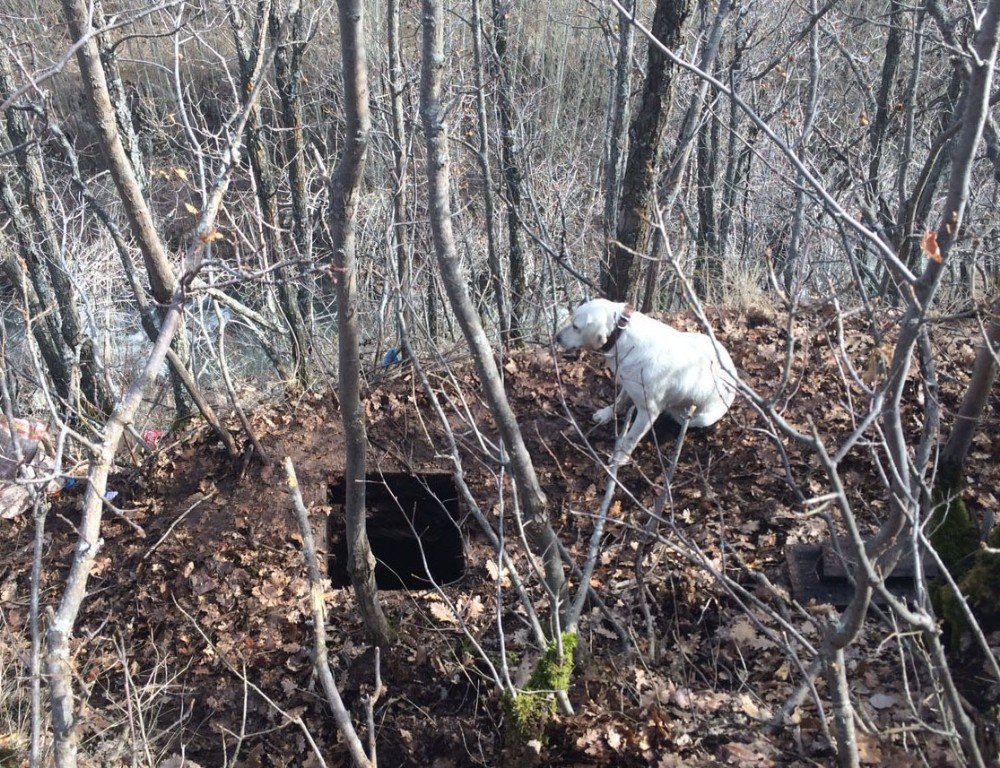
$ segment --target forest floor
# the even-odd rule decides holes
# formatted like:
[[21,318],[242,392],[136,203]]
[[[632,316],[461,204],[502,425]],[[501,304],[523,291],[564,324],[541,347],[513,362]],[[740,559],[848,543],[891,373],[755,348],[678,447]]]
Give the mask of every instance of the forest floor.
[[[133,765],[134,750],[145,751],[139,763],[180,766],[179,753],[203,766],[318,766],[295,718],[301,719],[331,767],[348,763],[311,670],[309,590],[280,460],[290,455],[322,543],[331,485],[343,477],[343,438],[336,397],[311,394],[253,410],[250,422],[274,463],[226,460],[214,436],[201,426],[167,437],[140,470],[118,472],[110,481],[125,519],[110,514],[74,645],[86,766]],[[658,545],[646,570],[661,651],[652,662],[628,653],[596,610],[581,625],[582,652],[568,693],[576,714],[558,715],[542,747],[541,763],[559,766],[825,765],[833,760],[815,707],[808,697],[785,728],[770,736],[763,726],[802,679],[787,655],[762,629],[774,627],[767,616],[742,612],[707,572]],[[375,708],[381,766],[499,766],[504,712],[453,612],[435,591],[382,591],[381,595],[400,639],[380,662],[385,690]],[[740,401],[718,427],[688,434],[673,487],[673,527],[711,563],[751,589],[762,589],[754,573],[787,591],[786,547],[793,542],[822,542],[828,533],[821,517],[805,514],[775,447],[754,411]],[[538,346],[505,359],[505,380],[563,540],[576,555],[584,553],[606,480],[570,418],[589,428],[589,414],[611,397],[611,382],[595,357],[561,358]],[[874,624],[849,651],[850,678],[869,728],[858,737],[866,765],[958,765],[942,741],[909,728],[913,721],[891,632]],[[373,378],[366,400],[372,471],[447,472],[438,422],[411,370],[397,366]],[[662,455],[647,441],[620,475],[635,497],[618,494],[593,585],[646,652],[648,635],[635,595],[634,564],[638,535],[662,477]],[[853,426],[835,361],[836,323],[819,312],[790,328],[797,340],[786,417],[804,429],[811,419],[825,437],[845,436]],[[528,643],[489,547],[470,519],[464,519],[467,565],[463,579],[443,588],[466,627],[489,653],[499,653],[496,596],[503,593],[506,649],[518,664]],[[32,520],[26,515],[5,523],[0,541],[0,659],[26,659]],[[767,394],[776,385],[784,365],[787,330],[766,314],[715,313],[711,319],[749,382]],[[327,593],[330,649],[342,695],[360,723],[362,697],[373,685],[373,661],[350,588]],[[971,458],[967,501],[974,514],[996,509],[1000,486],[1000,402],[995,394]],[[957,323],[934,328],[946,425],[961,393],[974,355],[976,327]],[[65,494],[54,499],[46,533],[42,601],[53,605],[72,555],[78,499]],[[429,370],[435,388],[474,418],[488,437],[493,431],[468,360]],[[884,493],[867,457],[852,454],[841,466],[856,507],[870,531],[885,507]],[[499,515],[495,477],[471,457],[475,437],[455,419],[471,491],[491,519]],[[16,663],[0,669],[7,730],[24,728],[26,686]],[[799,490],[808,497],[827,488],[816,464],[796,446],[785,446]],[[880,359],[857,318],[847,323],[843,345],[862,372]],[[962,668],[969,699],[984,702],[999,693],[978,682],[982,659]],[[913,429],[922,394],[914,383],[907,388],[907,426]],[[605,458],[613,445],[610,427],[590,436]],[[694,329],[691,317],[673,317],[673,323]],[[815,639],[815,628],[800,621],[804,634]]]

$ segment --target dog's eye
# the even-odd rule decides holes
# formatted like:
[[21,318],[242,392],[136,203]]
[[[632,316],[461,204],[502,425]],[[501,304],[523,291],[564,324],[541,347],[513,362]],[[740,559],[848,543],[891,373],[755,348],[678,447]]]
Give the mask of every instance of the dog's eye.
[[575,322],[571,326],[573,330],[580,330]]

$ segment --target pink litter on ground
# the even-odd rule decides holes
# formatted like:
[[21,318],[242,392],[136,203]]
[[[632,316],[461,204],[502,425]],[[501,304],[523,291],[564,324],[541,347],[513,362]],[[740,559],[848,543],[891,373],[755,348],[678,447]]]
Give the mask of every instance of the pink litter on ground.
[[142,432],[141,437],[150,447],[154,449],[157,447],[160,440],[166,432],[159,430],[151,429]]

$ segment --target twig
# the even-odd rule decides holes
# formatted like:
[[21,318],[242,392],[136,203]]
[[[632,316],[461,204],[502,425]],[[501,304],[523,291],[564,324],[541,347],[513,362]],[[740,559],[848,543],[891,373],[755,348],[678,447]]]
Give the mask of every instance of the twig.
[[201,504],[210,499],[217,493],[217,489],[213,489],[211,492],[198,499],[175,519],[156,543],[152,545],[142,558],[143,561],[149,558],[164,540],[168,538],[177,525],[192,511]]
[[[359,768],[376,768],[373,734],[369,734],[372,750],[371,756],[366,756],[364,747],[339,692],[329,661],[325,625],[324,584],[319,570],[314,539],[307,509],[304,503],[291,458],[286,456],[283,461],[287,485],[303,543],[303,554],[307,567],[314,627],[314,640],[313,663],[322,684],[338,730],[345,740],[351,757]],[[376,662],[377,694],[382,689],[378,663]]]
[[565,621],[567,631],[574,631],[582,614],[587,597],[590,592],[590,580],[600,553],[604,529],[610,507],[614,498],[617,481],[618,465],[612,463],[608,470],[608,479],[604,497],[600,506],[589,544],[587,558],[581,571],[578,591]]
[[671,498],[671,488],[690,421],[694,408],[692,407],[682,421],[670,464],[664,477],[663,490],[656,500],[653,513],[644,525],[644,535],[636,553],[634,566],[636,583],[638,589],[641,609],[645,620],[647,631],[648,653],[651,660],[656,658],[656,642],[654,621],[647,601],[643,562],[645,556],[655,535],[667,503]]
[[374,711],[377,702],[384,690],[381,677],[380,648],[376,645],[374,649],[374,664],[375,686],[374,690],[371,694],[366,696],[364,700],[367,718],[368,732],[368,743],[369,753],[373,764],[377,764],[377,750]]

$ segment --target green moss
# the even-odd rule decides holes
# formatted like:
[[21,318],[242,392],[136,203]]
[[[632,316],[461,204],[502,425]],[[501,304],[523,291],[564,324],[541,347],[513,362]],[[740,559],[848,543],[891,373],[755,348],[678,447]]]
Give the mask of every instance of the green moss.
[[934,497],[935,503],[930,526],[930,540],[936,551],[954,578],[959,579],[972,565],[972,555],[979,550],[979,532],[972,520],[957,488],[936,490]]
[[[987,630],[1000,625],[1000,556],[981,549],[979,533],[968,512],[957,490],[943,491],[939,489],[935,494],[936,505],[931,525],[931,542],[949,571],[978,621]],[[945,619],[950,627],[949,645],[956,650],[969,625],[958,597],[942,578],[931,587],[931,596],[937,613]],[[1000,543],[1000,525],[992,530],[988,541],[993,548]]]
[[508,749],[521,747],[531,740],[541,738],[549,719],[555,714],[555,701],[552,695],[546,692],[521,690],[514,696],[505,693],[503,704],[505,715],[505,745]]
[[989,632],[1000,620],[1000,570],[1000,555],[987,551],[981,551],[975,555],[975,563],[960,582],[960,587],[978,619]]
[[519,747],[534,739],[540,739],[549,721],[556,711],[555,692],[567,690],[572,675],[574,654],[578,641],[577,633],[566,633],[561,636],[562,656],[556,642],[552,641],[539,661],[525,688],[514,695],[505,695],[503,704],[507,719],[505,741],[508,748]]
[[564,633],[561,638],[562,642],[562,658],[560,658],[559,649],[555,641],[551,642],[539,662],[528,684],[528,689],[534,691],[564,691],[568,688],[573,668],[573,660],[578,641],[577,633]]

